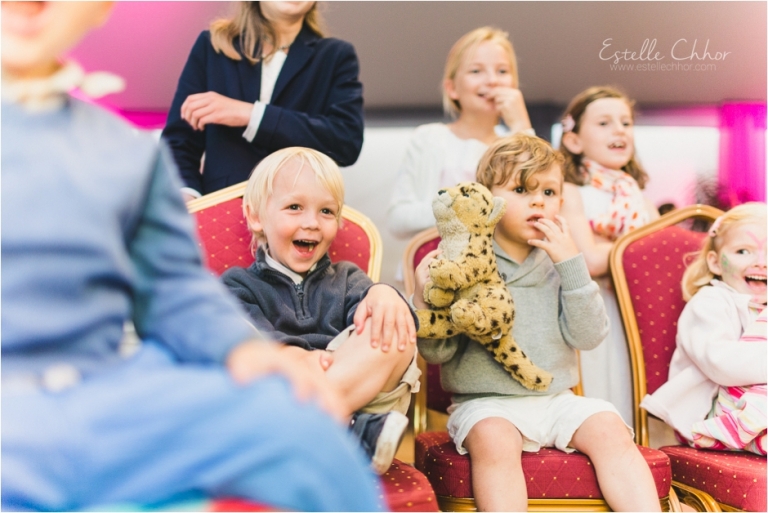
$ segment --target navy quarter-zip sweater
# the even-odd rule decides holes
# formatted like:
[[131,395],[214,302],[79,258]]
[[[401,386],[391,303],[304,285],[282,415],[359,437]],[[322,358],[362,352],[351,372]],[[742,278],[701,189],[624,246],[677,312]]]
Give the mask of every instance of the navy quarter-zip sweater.
[[344,261],[332,264],[327,254],[322,257],[313,271],[309,272],[302,283],[297,285],[286,275],[268,265],[263,247],[259,247],[255,261],[248,269],[238,267],[227,270],[222,276],[223,282],[240,301],[256,326],[265,338],[307,349],[324,349],[343,330],[353,324],[353,317],[359,304],[374,284],[367,274],[353,263]]

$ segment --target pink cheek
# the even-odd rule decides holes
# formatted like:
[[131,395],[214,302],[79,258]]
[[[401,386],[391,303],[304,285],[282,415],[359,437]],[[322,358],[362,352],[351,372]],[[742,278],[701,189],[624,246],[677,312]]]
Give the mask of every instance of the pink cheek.
[[760,238],[750,231],[747,231],[748,235],[752,238],[756,245],[759,249],[756,254],[759,262],[766,263],[766,242],[768,241],[768,237],[764,237]]

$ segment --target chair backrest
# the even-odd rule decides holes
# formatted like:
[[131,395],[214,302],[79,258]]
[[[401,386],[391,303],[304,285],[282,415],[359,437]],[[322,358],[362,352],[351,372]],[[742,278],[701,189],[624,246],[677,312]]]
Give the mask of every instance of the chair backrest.
[[[242,211],[242,199],[245,189],[246,181],[189,202],[188,209],[195,217],[200,245],[203,250],[206,265],[218,276],[232,266],[247,267],[253,263],[254,257],[250,249],[251,235]],[[373,281],[379,281],[382,259],[382,244],[380,234],[370,218],[345,205],[342,210],[342,219],[338,233],[329,249],[329,256],[333,262],[350,261],[356,264],[369,275]]]
[[[427,410],[434,410],[444,414],[451,403],[451,395],[443,390],[440,381],[440,369],[438,365],[429,365],[420,356],[418,361],[422,374],[422,385],[414,400],[414,433],[417,435],[427,430]],[[427,253],[437,248],[441,240],[436,227],[431,227],[417,234],[409,241],[404,254],[402,265],[405,291],[407,296],[413,294],[415,288],[414,275],[414,270],[423,259]]]
[[437,249],[438,245],[441,240],[436,227],[432,227],[418,233],[410,239],[404,253],[403,262],[403,278],[406,295],[409,296],[413,293],[415,288],[414,277],[414,271],[416,267],[430,251]]
[[704,233],[691,231],[679,224],[689,219],[702,219],[713,221],[723,212],[707,205],[692,205],[666,214],[659,219],[620,238],[615,243],[610,256],[610,267],[629,347],[630,358],[633,377],[633,398],[636,440],[641,445],[648,446],[647,412],[639,408],[639,403],[647,393],[652,393],[667,381],[670,362],[676,345],[677,321],[685,303],[682,296],[681,282],[683,274],[694,253],[700,249]]

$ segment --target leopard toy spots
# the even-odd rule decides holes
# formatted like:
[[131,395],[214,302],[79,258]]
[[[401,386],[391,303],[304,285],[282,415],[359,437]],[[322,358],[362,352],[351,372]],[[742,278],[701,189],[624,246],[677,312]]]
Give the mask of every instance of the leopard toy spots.
[[512,298],[498,271],[492,244],[494,228],[503,215],[506,207],[504,200],[493,196],[487,188],[477,183],[466,182],[440,191],[433,202],[433,210],[441,240],[439,247],[443,253],[429,265],[430,279],[424,289],[424,300],[430,305],[430,309],[417,311],[420,324],[419,337],[440,339],[463,333],[484,346],[514,379],[530,390],[541,391],[547,390],[552,380],[552,375],[536,366],[517,345],[511,333],[515,312]]

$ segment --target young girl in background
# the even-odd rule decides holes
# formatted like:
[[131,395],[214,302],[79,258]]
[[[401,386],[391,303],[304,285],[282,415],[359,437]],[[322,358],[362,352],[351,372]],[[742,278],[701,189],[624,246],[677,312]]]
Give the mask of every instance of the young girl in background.
[[766,455],[766,382],[768,354],[766,340],[766,204],[748,203],[734,208],[715,221],[696,259],[685,272],[682,285],[684,298],[688,301],[678,321],[677,345],[670,364],[669,380],[652,395],[644,398],[641,406],[669,424],[693,447],[728,450],[743,450]]
[[388,225],[392,234],[400,238],[408,238],[435,224],[431,206],[433,197],[440,188],[464,181],[474,181],[478,162],[488,146],[498,138],[497,127],[501,119],[512,133],[524,131],[534,134],[519,86],[517,64],[513,47],[505,32],[489,27],[481,27],[462,36],[450,50],[445,67],[443,83],[443,104],[445,112],[456,118],[451,124],[431,123],[417,128],[408,148],[399,172],[388,213]]
[[585,396],[603,398],[613,403],[629,425],[633,423],[631,377],[628,351],[619,311],[608,275],[608,256],[616,237],[645,224],[658,216],[656,209],[644,198],[641,191],[648,177],[635,158],[633,125],[634,121],[633,102],[621,92],[609,87],[592,87],[577,95],[568,106],[563,119],[563,136],[560,150],[565,158],[565,183],[562,215],[568,220],[574,240],[585,258],[591,275],[598,283],[612,324],[607,340],[594,350],[581,354],[582,380]]

